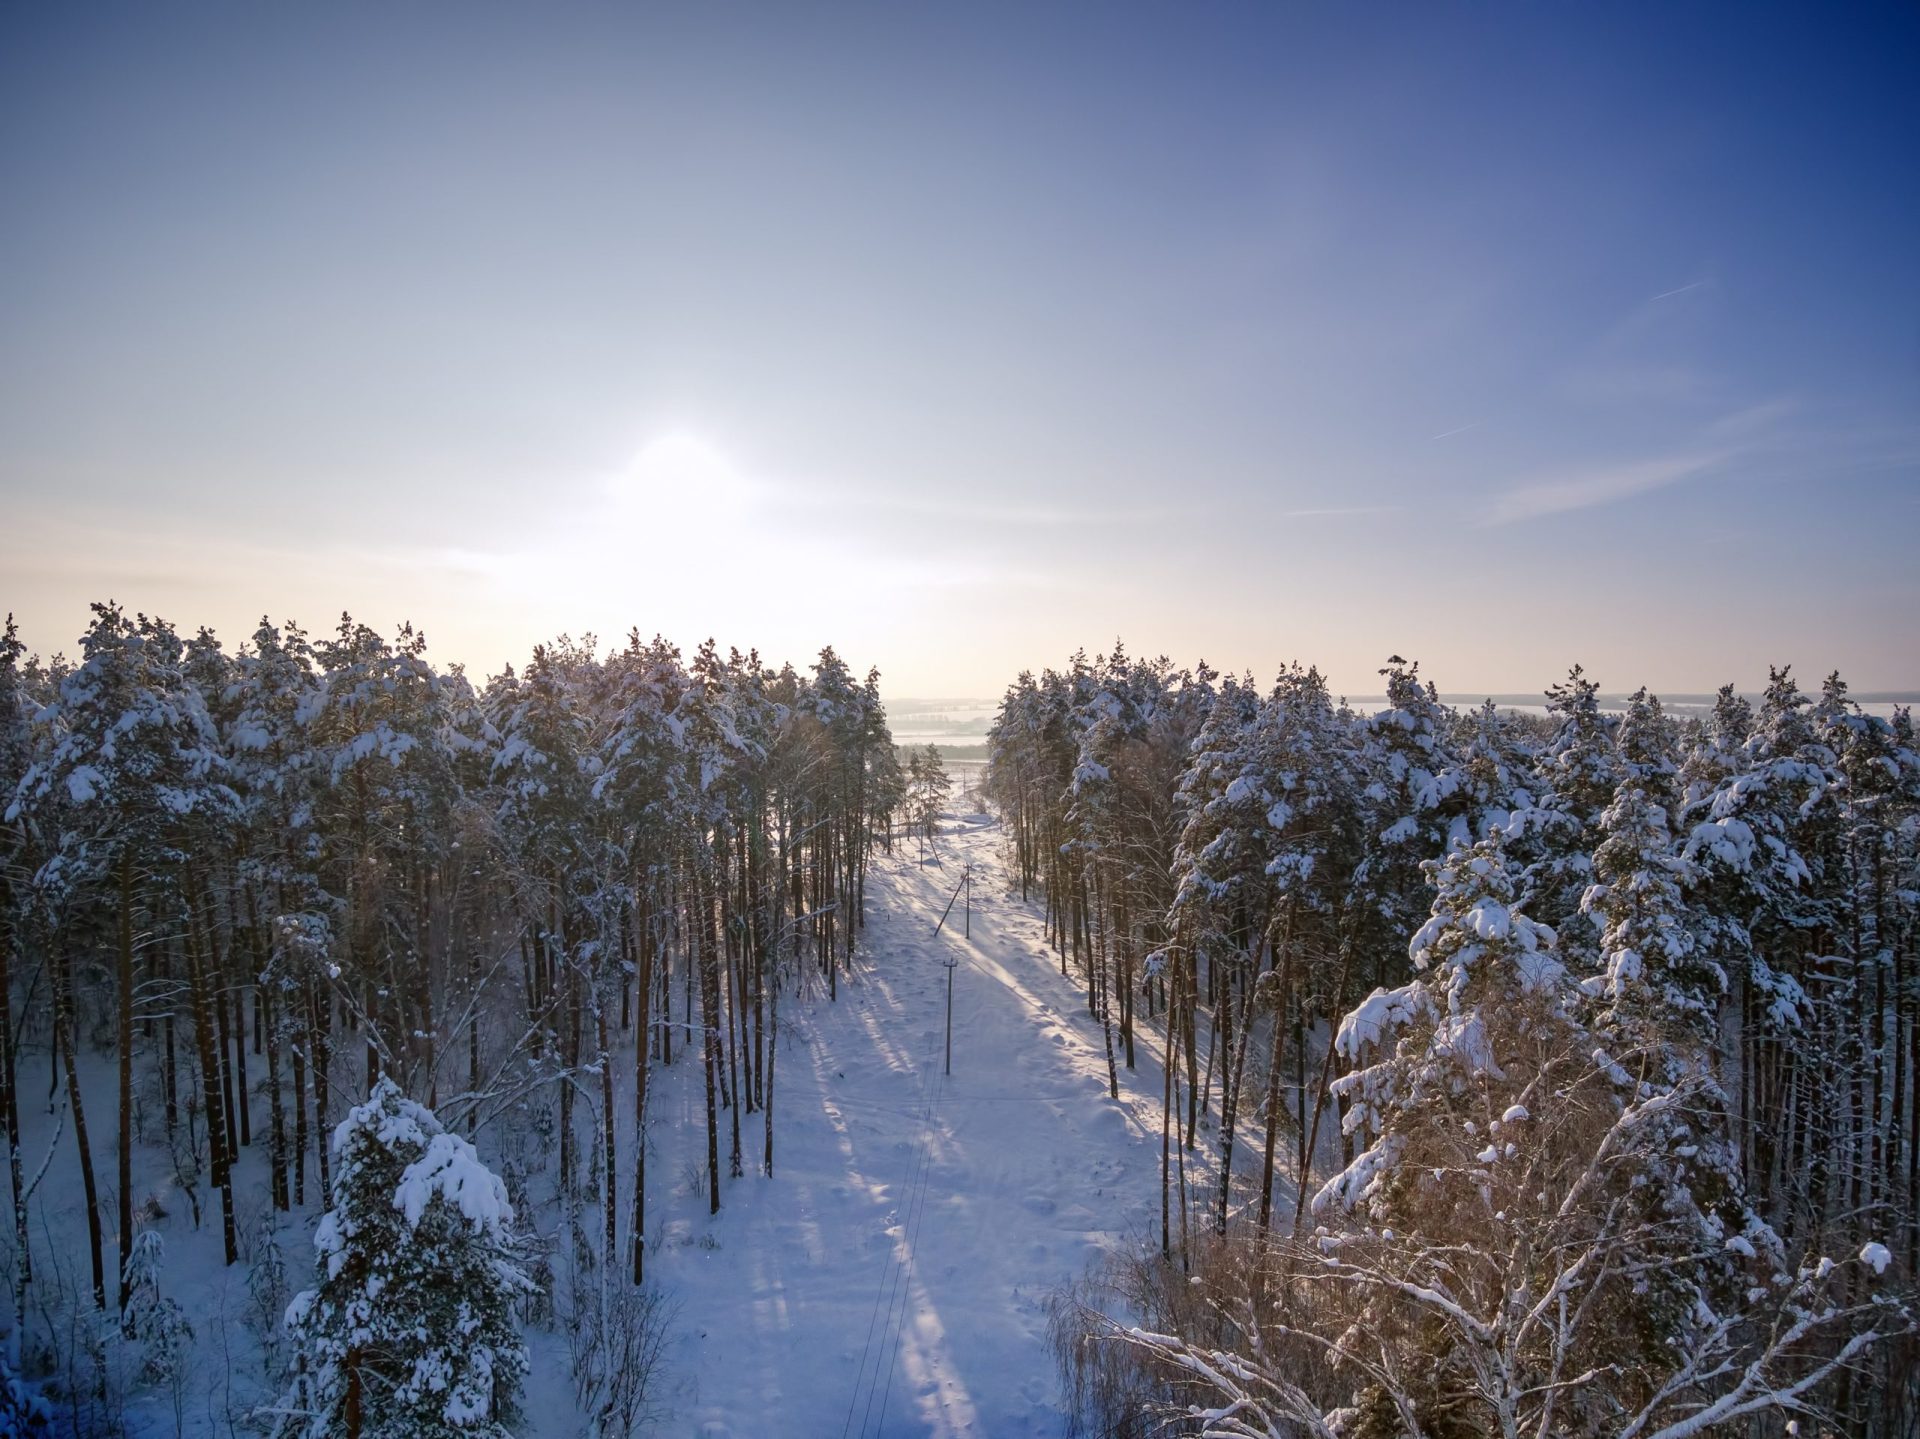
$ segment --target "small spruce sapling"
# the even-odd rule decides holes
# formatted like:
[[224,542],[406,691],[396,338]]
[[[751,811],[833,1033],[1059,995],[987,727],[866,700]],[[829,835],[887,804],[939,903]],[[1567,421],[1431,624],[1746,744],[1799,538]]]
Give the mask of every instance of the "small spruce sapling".
[[390,1079],[381,1078],[367,1102],[351,1110],[332,1138],[336,1163],[329,1209],[315,1233],[319,1284],[295,1297],[286,1317],[295,1349],[293,1381],[278,1411],[278,1435],[311,1439],[339,1435],[384,1439],[505,1439],[529,1360],[512,1309],[530,1286],[520,1267],[507,1190],[465,1139],[444,1130],[430,1110],[406,1098]]

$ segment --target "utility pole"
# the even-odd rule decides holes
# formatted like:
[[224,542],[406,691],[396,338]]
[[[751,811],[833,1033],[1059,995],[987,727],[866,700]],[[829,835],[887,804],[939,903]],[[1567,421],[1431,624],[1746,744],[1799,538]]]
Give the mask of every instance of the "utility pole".
[[[963,890],[965,895],[965,906],[963,910],[964,935],[970,940],[971,876],[971,864],[968,864],[936,927],[936,938],[950,914],[953,903],[960,900]],[[947,971],[945,1073],[951,1075],[952,1004],[953,986],[953,973],[959,962],[957,958],[949,957],[943,961]]]
[[958,964],[958,959],[950,957],[944,961],[947,973],[946,1028],[945,1055],[945,1074],[951,1076],[952,1011],[953,976]]

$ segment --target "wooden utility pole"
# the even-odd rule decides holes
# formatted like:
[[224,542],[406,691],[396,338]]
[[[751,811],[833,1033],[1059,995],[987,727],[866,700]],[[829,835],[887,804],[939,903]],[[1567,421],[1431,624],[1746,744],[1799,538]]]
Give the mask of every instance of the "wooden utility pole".
[[[950,914],[953,903],[959,900],[964,890],[966,898],[963,915],[965,937],[970,938],[971,878],[971,865],[968,864],[936,927],[936,938]],[[953,972],[959,961],[951,957],[943,961],[947,971],[945,1074],[951,1075],[951,1047]]]
[[953,973],[958,964],[958,960],[950,957],[944,961],[947,972],[945,1062],[944,1073],[950,1077],[951,1070],[952,1013]]

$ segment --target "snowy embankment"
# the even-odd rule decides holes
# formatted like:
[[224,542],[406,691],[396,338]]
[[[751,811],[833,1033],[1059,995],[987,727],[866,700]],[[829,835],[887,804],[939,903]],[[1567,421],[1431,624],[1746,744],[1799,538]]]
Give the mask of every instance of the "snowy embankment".
[[[784,1010],[776,1089],[776,1178],[759,1178],[759,1125],[747,1146],[748,1177],[725,1184],[721,1214],[708,1219],[702,1189],[682,1178],[703,1155],[695,1066],[674,1066],[658,1089],[655,1135],[673,1192],[656,1198],[662,1244],[650,1273],[680,1301],[675,1431],[717,1436],[1058,1435],[1064,1422],[1045,1336],[1045,1292],[1080,1273],[1094,1252],[1145,1232],[1157,1201],[1159,1068],[1144,1048],[1118,1103],[1108,1098],[1102,1032],[1046,947],[1037,910],[1007,895],[997,828],[978,815],[949,821],[923,864],[912,841],[875,863],[859,972],[838,997]],[[935,925],[969,863],[975,868],[969,936],[963,897],[936,938]],[[953,958],[953,1074],[943,1074],[946,959]]]

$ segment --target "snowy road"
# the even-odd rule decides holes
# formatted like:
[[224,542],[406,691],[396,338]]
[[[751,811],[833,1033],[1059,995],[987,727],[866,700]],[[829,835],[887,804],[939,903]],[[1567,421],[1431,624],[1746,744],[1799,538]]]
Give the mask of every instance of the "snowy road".
[[[1037,910],[1006,894],[996,830],[978,817],[951,822],[926,865],[909,844],[870,877],[863,972],[839,996],[783,1017],[783,1041],[776,1071],[776,1180],[760,1179],[757,1116],[747,1148],[748,1177],[725,1184],[722,1213],[710,1221],[687,1173],[700,1135],[692,1066],[675,1066],[661,1094],[672,1139],[661,1169],[674,1191],[656,1201],[666,1225],[652,1275],[680,1297],[682,1337],[672,1355],[683,1389],[666,1432],[722,1436],[1055,1436],[1063,1430],[1042,1305],[1047,1289],[1078,1274],[1094,1252],[1144,1228],[1156,1196],[1160,1070],[1144,1049],[1116,1104],[1107,1094],[1102,1032],[1046,948]],[[968,862],[975,866],[970,939],[959,906],[937,939],[934,925]],[[946,958],[955,958],[952,1075],[942,1076]]]

